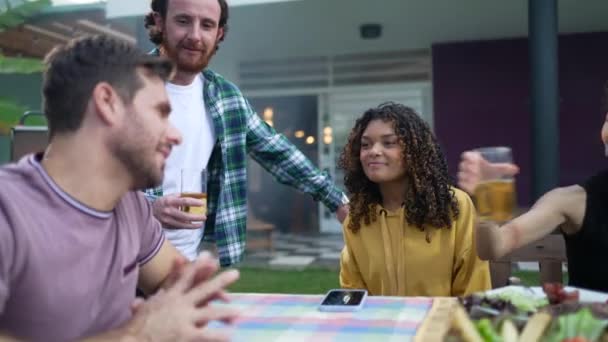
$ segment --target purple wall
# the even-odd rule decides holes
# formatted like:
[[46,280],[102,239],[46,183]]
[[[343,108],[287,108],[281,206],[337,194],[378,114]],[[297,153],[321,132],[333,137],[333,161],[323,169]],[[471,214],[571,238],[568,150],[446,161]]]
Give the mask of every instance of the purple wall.
[[[437,44],[433,46],[433,72],[435,131],[446,153],[452,175],[456,173],[460,153],[465,150],[481,146],[505,145],[513,147],[515,160],[520,166],[522,171],[517,180],[518,199],[523,206],[531,204],[532,135],[529,87],[530,79],[527,39],[513,39]],[[599,134],[604,118],[602,103],[603,86],[608,77],[608,32],[560,36],[559,46],[560,112],[560,185],[577,183],[608,165],[605,160]]]

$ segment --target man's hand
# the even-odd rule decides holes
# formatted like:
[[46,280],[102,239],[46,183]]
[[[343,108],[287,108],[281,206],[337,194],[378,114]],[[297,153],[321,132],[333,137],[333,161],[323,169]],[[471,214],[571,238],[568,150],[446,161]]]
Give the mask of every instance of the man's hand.
[[339,206],[336,212],[336,217],[341,224],[342,224],[348,215],[349,211],[349,207],[348,204],[344,204],[340,206]]
[[[220,267],[218,261],[208,251],[204,251],[199,255],[198,259],[208,259],[212,261],[203,263],[201,267],[199,267],[195,276],[192,286],[196,286],[208,280],[214,274],[218,271]],[[187,260],[183,258],[179,258],[174,260],[169,274],[163,282],[161,288],[166,289],[170,288],[176,284],[183,275],[189,264]],[[212,298],[212,300],[217,299],[227,302],[228,298],[225,291],[220,291],[216,297]]]
[[179,274],[166,288],[161,290],[144,302],[139,301],[132,306],[134,317],[126,328],[135,339],[141,341],[229,341],[229,336],[222,332],[210,330],[206,327],[211,320],[219,320],[231,325],[238,315],[236,311],[230,308],[223,306],[214,307],[210,302],[214,299],[224,297],[225,288],[237,280],[239,276],[238,270],[226,271],[212,278],[212,276],[219,267],[218,263],[208,253],[204,253],[194,262],[186,265],[182,264],[177,265]]
[[502,176],[514,176],[519,172],[519,168],[515,165],[510,163],[490,163],[484,159],[479,152],[471,151],[466,151],[461,156],[461,160],[459,164],[458,181],[459,187],[471,195],[474,194],[475,189],[479,183],[487,180],[499,178]]
[[202,222],[206,220],[206,216],[202,215],[186,213],[180,210],[180,207],[189,206],[202,206],[206,203],[198,199],[186,197],[180,197],[176,193],[158,198],[152,203],[154,216],[160,221],[164,228],[189,229],[196,229],[201,227]]

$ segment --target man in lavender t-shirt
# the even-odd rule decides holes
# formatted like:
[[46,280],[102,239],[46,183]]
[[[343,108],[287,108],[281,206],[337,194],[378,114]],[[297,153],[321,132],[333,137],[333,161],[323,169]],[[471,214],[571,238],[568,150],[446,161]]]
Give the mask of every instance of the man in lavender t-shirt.
[[[224,340],[228,338],[206,327],[208,321],[217,319],[230,322],[236,317],[233,310],[210,307],[206,303],[215,298],[225,298],[224,288],[238,278],[238,271],[227,271],[213,278],[219,263],[207,254],[190,264],[164,238],[159,224],[153,217],[150,204],[135,190],[161,184],[165,160],[172,147],[181,141],[180,133],[168,123],[170,105],[163,85],[174,69],[170,62],[140,53],[133,45],[102,36],[95,36],[76,40],[54,51],[47,57],[43,88],[44,110],[50,129],[50,144],[45,152],[25,157],[17,163],[0,168],[0,340],[69,341],[84,339],[95,341],[139,341]],[[135,301],[135,286],[152,296],[144,302]]]
[[158,253],[164,241],[158,222],[150,215],[149,204],[133,191],[122,197],[113,210],[106,211],[90,208],[61,189],[47,173],[40,162],[42,155],[31,155],[22,159],[18,164],[0,169],[0,213],[1,240],[0,257],[3,266],[0,272],[0,310],[2,314],[0,321],[0,330],[13,330],[28,334],[39,330],[43,339],[47,334],[60,336],[69,339],[110,329],[127,321],[131,315],[129,306],[137,283],[138,266],[143,265]]

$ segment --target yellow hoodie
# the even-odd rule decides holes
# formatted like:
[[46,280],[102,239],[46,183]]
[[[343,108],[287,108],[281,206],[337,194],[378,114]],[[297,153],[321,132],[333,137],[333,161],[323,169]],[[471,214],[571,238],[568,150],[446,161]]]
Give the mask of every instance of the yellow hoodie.
[[351,217],[345,220],[343,227],[345,246],[341,255],[340,285],[344,288],[365,288],[372,295],[405,296],[460,296],[490,289],[491,285],[488,261],[482,261],[477,257],[474,241],[474,227],[475,209],[468,195],[458,189],[454,189],[461,213],[449,229],[427,228],[423,231],[406,223],[404,216],[404,208],[391,212],[379,206],[377,220],[368,225],[361,221],[361,229],[355,233],[347,228]]

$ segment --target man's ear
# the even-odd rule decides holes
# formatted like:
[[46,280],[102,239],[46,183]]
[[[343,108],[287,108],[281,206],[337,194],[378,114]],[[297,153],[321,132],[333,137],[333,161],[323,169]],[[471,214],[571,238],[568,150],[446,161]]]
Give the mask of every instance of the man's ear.
[[218,29],[218,33],[216,41],[216,44],[219,44],[222,40],[224,37],[224,35],[225,31],[223,27],[219,28]]
[[158,32],[162,31],[163,26],[164,22],[162,16],[157,12],[153,12],[154,24],[157,31],[158,29]]
[[105,82],[99,82],[93,90],[91,100],[93,104],[97,118],[104,123],[111,126],[115,125],[122,120],[122,109],[124,106],[123,102],[119,95],[111,85]]

